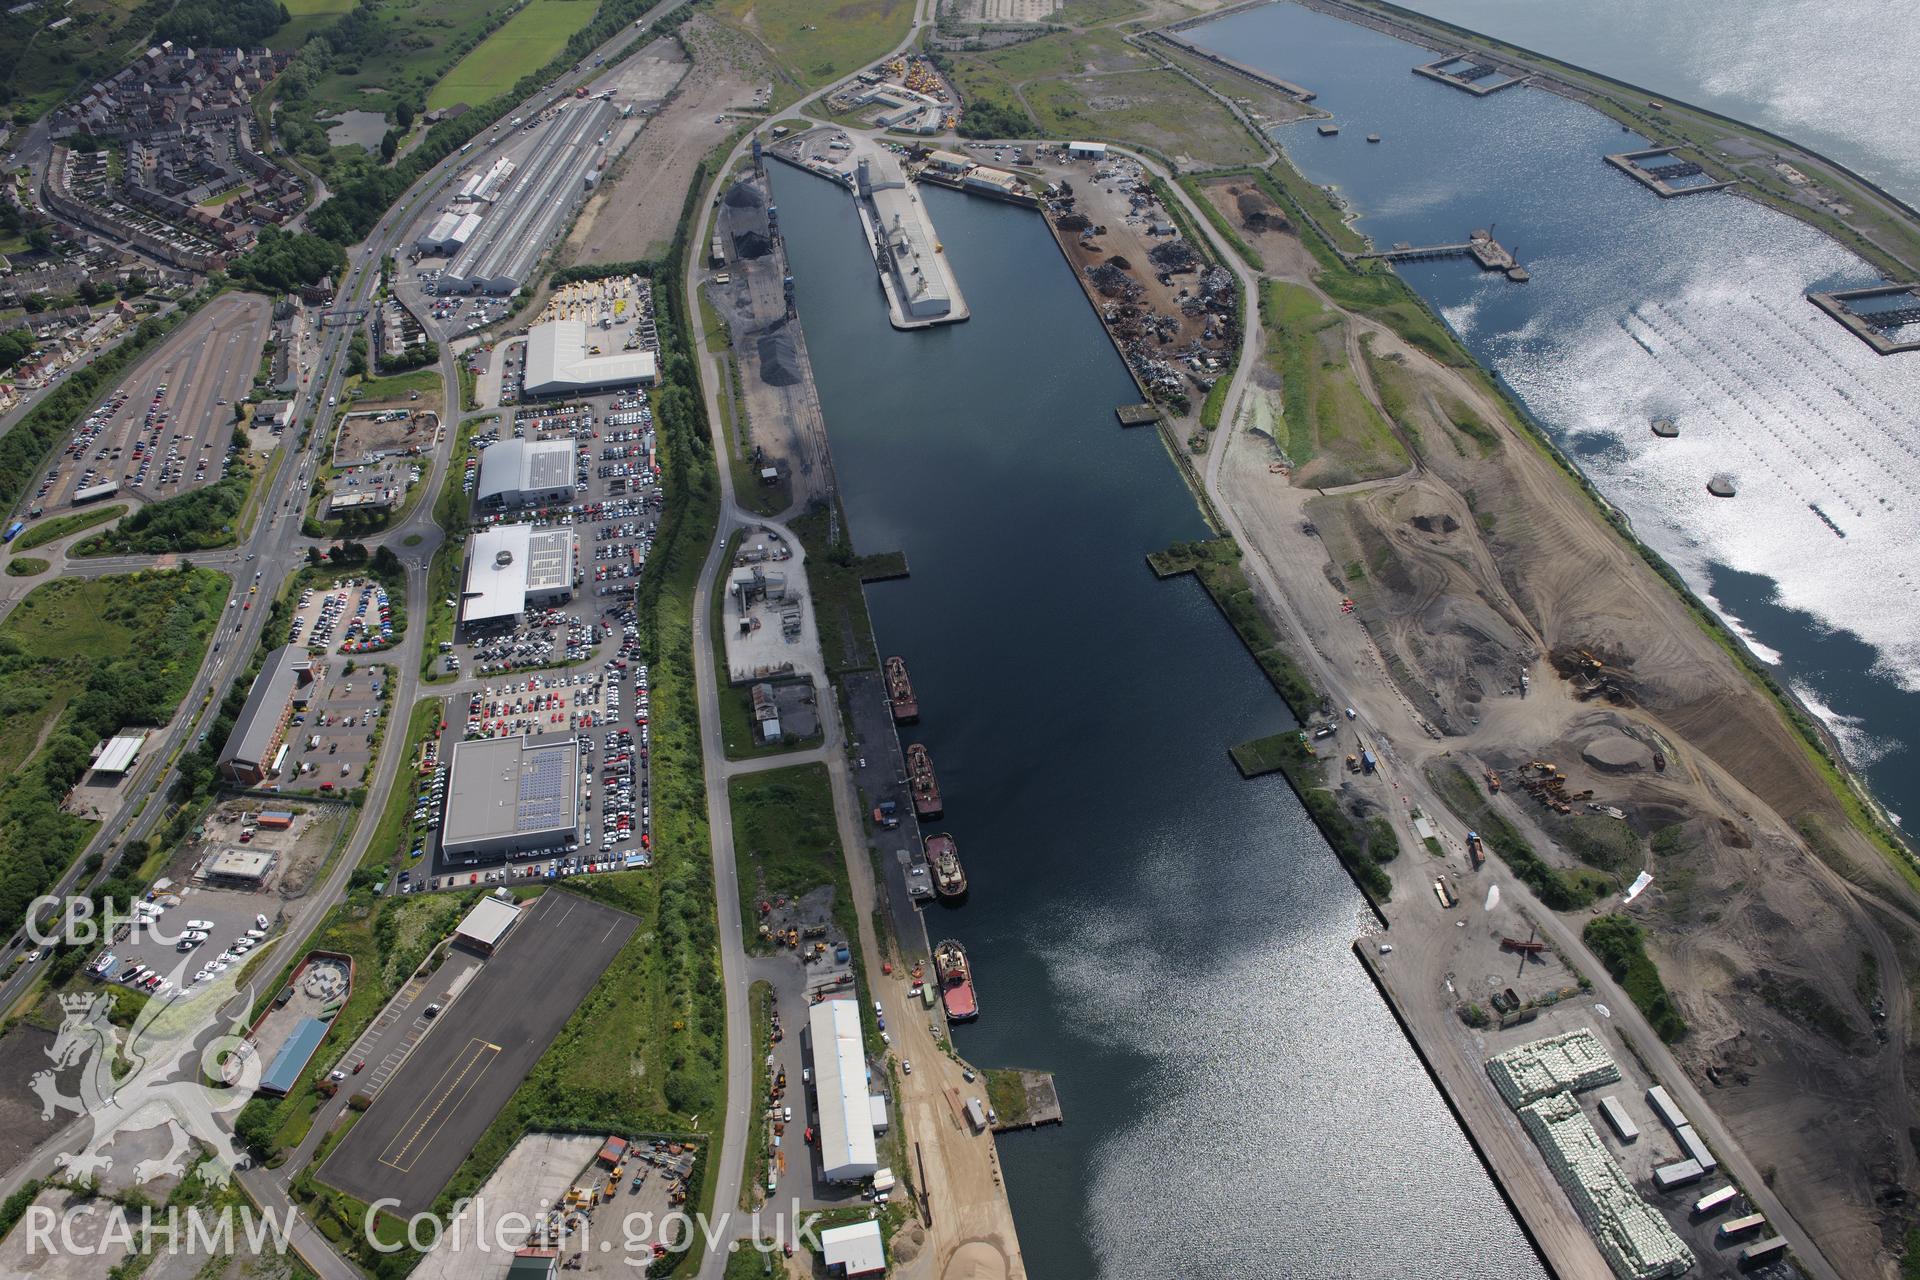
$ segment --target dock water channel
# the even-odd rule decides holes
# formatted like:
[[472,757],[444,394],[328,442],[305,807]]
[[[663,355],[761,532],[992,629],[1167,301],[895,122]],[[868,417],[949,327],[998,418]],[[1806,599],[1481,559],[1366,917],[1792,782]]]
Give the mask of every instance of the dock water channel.
[[1226,755],[1227,745],[1289,726],[1288,712],[1195,581],[1155,581],[1143,556],[1208,531],[1158,436],[1117,427],[1113,409],[1138,393],[1036,213],[927,187],[921,190],[974,311],[971,321],[914,334],[892,331],[847,193],[805,172],[769,167],[848,520],[859,551],[905,550],[913,576],[868,589],[879,646],[910,661],[922,713],[909,738],[928,744],[943,784],[947,816],[931,826],[956,836],[972,889],[963,907],[928,906],[930,935],[959,937],[972,955],[983,1016],[957,1031],[958,1047],[976,1063],[1053,1069],[1068,1123],[1000,1140],[1028,1272],[1052,1278],[1525,1277],[1542,1274],[1518,1227],[1349,947],[1371,916],[1282,779],[1242,782]]

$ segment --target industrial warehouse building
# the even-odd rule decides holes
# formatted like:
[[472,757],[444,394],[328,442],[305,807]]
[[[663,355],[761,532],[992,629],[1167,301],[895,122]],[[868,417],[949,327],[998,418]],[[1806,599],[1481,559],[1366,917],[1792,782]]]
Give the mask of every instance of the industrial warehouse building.
[[875,1220],[823,1229],[819,1235],[822,1259],[830,1276],[855,1277],[884,1274],[886,1269],[884,1245],[880,1224]]
[[277,773],[285,729],[296,707],[304,707],[317,674],[308,658],[286,645],[270,653],[255,680],[218,759],[219,770],[229,781],[250,787]]
[[929,320],[948,315],[953,309],[952,295],[936,256],[939,250],[917,197],[909,189],[898,159],[890,152],[878,151],[857,161],[856,192],[871,203],[876,224],[875,230],[886,241],[888,273],[882,278],[889,285],[900,310],[913,320]]
[[572,595],[575,556],[574,535],[569,528],[535,529],[527,524],[497,526],[481,531],[470,540],[460,615],[461,624],[469,626],[509,622],[529,608],[565,602]]
[[809,1022],[817,1096],[822,1177],[829,1182],[853,1182],[872,1175],[879,1169],[859,1008],[853,1000],[829,999],[810,1007]]
[[442,214],[430,228],[418,237],[415,248],[422,254],[457,254],[476,234],[482,222],[482,214],[478,211],[462,211],[448,210]]
[[[550,849],[577,836],[579,811],[578,745],[573,738],[562,735],[549,742],[525,737],[465,740],[454,745],[444,823],[441,829],[443,861],[450,865],[499,861],[515,854]],[[495,918],[475,925],[490,948],[505,933]]]
[[219,852],[205,863],[199,876],[210,886],[248,891],[256,891],[264,887],[278,858],[273,852],[260,849],[244,849],[228,848]]
[[585,320],[561,320],[538,325],[528,332],[524,385],[526,396],[564,395],[611,388],[653,384],[657,376],[656,356],[645,350],[623,350],[595,355]]
[[559,108],[541,127],[533,149],[470,239],[461,247],[440,278],[440,292],[480,292],[506,296],[519,290],[587,189],[587,175],[600,167],[601,141],[617,116],[610,102],[598,98]]
[[474,499],[476,505],[483,508],[538,506],[571,502],[575,486],[575,445],[569,440],[534,441],[511,439],[498,442],[482,452]]
[[521,915],[521,909],[506,890],[502,889],[478,902],[456,928],[454,944],[484,956],[492,956]]

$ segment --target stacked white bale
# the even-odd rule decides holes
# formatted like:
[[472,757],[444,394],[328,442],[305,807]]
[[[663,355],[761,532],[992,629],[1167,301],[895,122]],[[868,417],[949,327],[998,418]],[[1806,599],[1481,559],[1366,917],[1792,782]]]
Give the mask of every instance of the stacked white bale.
[[1620,1072],[1603,1044],[1591,1030],[1582,1028],[1513,1048],[1486,1061],[1489,1076],[1508,1103],[1517,1109],[1535,1100],[1564,1091],[1577,1092],[1621,1080]]
[[1612,1269],[1625,1280],[1661,1280],[1682,1275],[1692,1267],[1695,1258],[1658,1211],[1648,1204],[1633,1188],[1570,1093],[1562,1091],[1520,1106],[1519,1114]]

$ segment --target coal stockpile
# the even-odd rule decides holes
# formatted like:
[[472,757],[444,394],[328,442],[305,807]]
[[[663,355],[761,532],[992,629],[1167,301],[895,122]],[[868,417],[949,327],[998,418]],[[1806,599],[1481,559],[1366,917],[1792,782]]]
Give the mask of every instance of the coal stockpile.
[[802,381],[796,344],[784,318],[759,336],[756,345],[760,376],[763,382],[770,386],[783,387],[796,385]]
[[743,180],[731,186],[723,200],[728,212],[728,225],[731,232],[736,256],[755,260],[766,256],[773,250],[765,194],[751,182]]

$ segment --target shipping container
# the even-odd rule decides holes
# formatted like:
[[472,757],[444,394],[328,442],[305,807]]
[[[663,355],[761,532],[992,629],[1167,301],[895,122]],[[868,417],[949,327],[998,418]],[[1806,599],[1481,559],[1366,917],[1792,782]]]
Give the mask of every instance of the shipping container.
[[1637,1126],[1629,1116],[1616,1098],[1609,1096],[1601,1099],[1599,1109],[1623,1144],[1629,1144],[1637,1140],[1639,1133]]
[[968,1098],[965,1109],[968,1117],[976,1133],[982,1133],[986,1131],[987,1121],[980,1098]]
[[1653,1175],[1656,1186],[1663,1192],[1698,1181],[1704,1175],[1704,1171],[1696,1161],[1688,1159],[1655,1169]]
[[1655,1113],[1668,1127],[1676,1130],[1680,1127],[1688,1123],[1686,1116],[1672,1100],[1663,1086],[1655,1085],[1647,1091],[1646,1098]]
[[1717,1168],[1717,1161],[1691,1124],[1683,1124],[1676,1129],[1676,1135],[1687,1155],[1701,1165],[1702,1169],[1710,1172]]
[[1777,1236],[1748,1246],[1739,1254],[1739,1264],[1742,1269],[1754,1267],[1770,1262],[1785,1255],[1787,1251],[1787,1242],[1782,1238]]
[[1707,1216],[1728,1206],[1734,1199],[1738,1193],[1735,1187],[1727,1186],[1704,1195],[1694,1204],[1692,1212],[1697,1216]]
[[1723,1242],[1728,1242],[1758,1231],[1766,1222],[1765,1217],[1757,1212],[1723,1222],[1717,1233],[1718,1239]]

